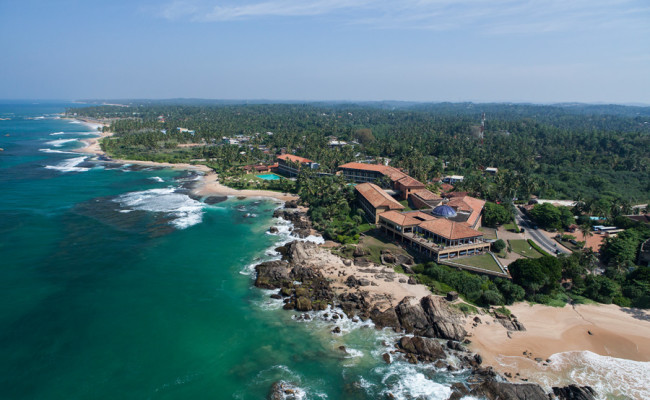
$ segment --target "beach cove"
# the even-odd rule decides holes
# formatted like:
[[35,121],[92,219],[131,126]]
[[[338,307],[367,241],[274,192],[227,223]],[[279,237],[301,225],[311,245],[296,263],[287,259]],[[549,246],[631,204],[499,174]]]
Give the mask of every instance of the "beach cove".
[[[3,222],[0,226],[11,268],[5,269],[4,307],[0,318],[5,324],[5,343],[2,388],[14,398],[124,397],[213,397],[217,393],[236,398],[258,398],[266,396],[273,382],[284,381],[303,398],[376,398],[390,394],[398,398],[448,398],[451,384],[466,380],[463,372],[449,373],[429,364],[414,365],[398,360],[386,365],[381,355],[392,350],[398,336],[389,330],[372,330],[372,323],[342,317],[333,321],[331,311],[313,311],[309,320],[299,318],[301,314],[282,310],[283,302],[269,297],[273,292],[252,288],[253,270],[258,263],[279,257],[273,249],[296,238],[290,235],[291,224],[271,216],[286,198],[266,199],[268,192],[243,193],[219,186],[214,176],[194,166],[164,165],[125,160],[104,163],[78,156],[74,141],[83,141],[88,131],[65,129],[76,124],[56,119],[56,111],[30,110],[30,119],[6,129],[12,135],[3,146],[9,156],[2,160]],[[485,317],[470,338],[487,363],[506,373],[510,360],[521,347],[533,353],[532,365],[536,367],[534,359],[572,350],[549,341],[538,331],[534,321],[547,328],[562,313],[521,304],[512,310],[528,329],[508,339],[505,330]],[[382,307],[395,306],[405,294],[419,298],[428,295],[423,286],[384,282],[373,273],[353,270],[358,278],[376,280],[375,295],[391,294]],[[342,273],[351,273],[343,261],[332,259],[327,272],[342,294],[347,290]],[[617,324],[623,315],[611,306],[610,319],[587,318],[596,326]],[[202,196],[232,196],[229,200],[209,205],[200,202]],[[541,384],[555,385],[562,372],[538,377]],[[637,340],[628,329],[619,329],[617,339]],[[595,341],[606,334],[591,326]],[[549,345],[541,349],[533,346],[541,340]],[[16,364],[26,373],[18,376],[14,373]],[[579,359],[594,363],[602,361],[593,357]],[[270,226],[279,228],[275,234],[267,233]],[[536,380],[533,367],[527,377]],[[41,356],[34,363],[34,348]],[[237,201],[241,195],[255,197]]]

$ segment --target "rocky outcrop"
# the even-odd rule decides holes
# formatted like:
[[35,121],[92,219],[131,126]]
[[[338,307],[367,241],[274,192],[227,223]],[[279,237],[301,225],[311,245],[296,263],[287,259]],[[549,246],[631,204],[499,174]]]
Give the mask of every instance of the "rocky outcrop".
[[472,388],[469,395],[476,397],[483,397],[489,400],[547,400],[550,398],[539,385],[531,383],[518,384],[506,382],[499,382],[495,380],[489,379]]
[[580,386],[573,384],[562,388],[558,387],[553,387],[553,392],[556,397],[560,400],[595,400],[596,393],[591,387],[587,386]]
[[524,331],[526,330],[523,324],[516,319],[518,318],[513,318],[512,316],[503,314],[498,312],[494,312],[497,321],[502,325],[509,331]]
[[412,337],[405,336],[400,339],[398,343],[399,348],[405,353],[413,355],[420,361],[432,362],[446,357],[445,351],[442,345],[437,340],[429,338],[416,336]]
[[302,398],[302,395],[296,390],[294,385],[288,383],[283,381],[279,381],[273,383],[270,388],[267,398],[269,400],[296,400]]
[[255,267],[257,274],[255,285],[257,287],[267,289],[276,289],[282,287],[284,283],[290,281],[289,271],[287,262],[277,260],[279,261],[272,261],[261,263]]
[[265,262],[256,266],[257,276],[255,282],[255,286],[266,289],[280,289],[279,293],[273,297],[284,296],[284,309],[295,309],[301,311],[322,310],[326,309],[328,305],[333,303],[334,293],[329,282],[318,269],[307,265],[301,262],[307,255],[303,254],[305,247],[294,243],[285,246],[283,260]]
[[306,213],[296,208],[291,208],[287,209],[287,204],[285,204],[285,208],[276,210],[273,214],[273,217],[277,218],[281,218],[285,220],[290,221],[293,225],[293,229],[292,233],[300,238],[304,238],[310,235],[312,230],[312,224],[309,218]]
[[466,332],[462,325],[462,322],[458,314],[447,305],[442,298],[431,296],[423,297],[419,303],[414,297],[405,297],[395,308],[401,327],[405,332],[414,334],[420,336],[435,338],[449,339],[457,341],[461,341],[466,337]]
[[370,317],[374,323],[377,328],[380,329],[387,327],[394,328],[395,330],[399,330],[401,325],[399,319],[395,310],[396,309],[391,307],[382,312],[378,308],[374,308],[370,313]]

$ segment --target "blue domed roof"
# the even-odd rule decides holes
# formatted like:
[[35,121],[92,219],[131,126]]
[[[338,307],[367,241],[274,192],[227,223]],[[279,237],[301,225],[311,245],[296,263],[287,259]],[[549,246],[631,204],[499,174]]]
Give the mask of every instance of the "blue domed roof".
[[451,207],[447,205],[439,205],[432,210],[433,215],[436,216],[448,218],[452,218],[457,216],[457,214],[455,210]]

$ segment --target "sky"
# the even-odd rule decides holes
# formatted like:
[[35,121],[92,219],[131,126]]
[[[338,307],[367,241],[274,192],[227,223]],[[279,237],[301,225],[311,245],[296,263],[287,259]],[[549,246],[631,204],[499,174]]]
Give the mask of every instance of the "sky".
[[512,102],[650,103],[650,0],[637,0],[215,0],[0,0],[0,99],[71,99],[178,98],[365,101],[370,100]]

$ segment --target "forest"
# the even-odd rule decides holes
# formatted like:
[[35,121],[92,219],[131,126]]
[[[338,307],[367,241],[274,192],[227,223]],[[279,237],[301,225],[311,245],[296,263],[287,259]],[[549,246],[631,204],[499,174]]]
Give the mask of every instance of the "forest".
[[[102,146],[109,155],[121,158],[175,162],[201,162],[222,173],[235,166],[259,162],[272,162],[279,149],[318,161],[325,173],[345,162],[370,159],[378,160],[389,159],[391,165],[404,169],[410,175],[424,182],[449,174],[465,175],[465,179],[460,188],[490,200],[527,199],[531,194],[544,198],[573,199],[577,197],[591,201],[642,203],[650,200],[650,107],[598,106],[573,105],[555,106],[455,103],[390,105],[386,103],[356,104],[208,104],[188,105],[156,102],[143,104],[134,103],[128,107],[97,106],[69,109],[68,113],[110,121],[113,137],[103,141]],[[222,137],[232,137],[244,136],[249,140],[238,145],[222,145]],[[332,148],[328,145],[330,137],[347,142],[347,146]],[[497,176],[487,176],[481,170],[486,167],[500,168]],[[486,116],[484,137],[480,138],[479,130],[482,112]],[[195,132],[179,132],[178,127]]]

